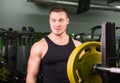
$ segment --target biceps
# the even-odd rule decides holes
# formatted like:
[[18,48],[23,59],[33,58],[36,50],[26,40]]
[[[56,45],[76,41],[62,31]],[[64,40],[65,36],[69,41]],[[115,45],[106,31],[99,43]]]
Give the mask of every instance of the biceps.
[[36,76],[37,75],[39,71],[40,59],[40,58],[36,56],[32,57],[34,56],[30,56],[28,63],[28,65],[27,72],[32,74]]

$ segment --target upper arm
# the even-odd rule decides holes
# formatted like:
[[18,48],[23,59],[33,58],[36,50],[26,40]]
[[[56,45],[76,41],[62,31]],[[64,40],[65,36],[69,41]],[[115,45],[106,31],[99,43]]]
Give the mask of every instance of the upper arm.
[[31,47],[30,54],[28,61],[27,74],[27,75],[32,77],[32,78],[36,79],[37,75],[39,71],[39,66],[41,61],[41,57],[42,49],[41,51],[41,46],[38,42],[36,43]]
[[82,44],[80,41],[73,39],[73,41],[75,45],[75,47],[80,46],[78,45]]

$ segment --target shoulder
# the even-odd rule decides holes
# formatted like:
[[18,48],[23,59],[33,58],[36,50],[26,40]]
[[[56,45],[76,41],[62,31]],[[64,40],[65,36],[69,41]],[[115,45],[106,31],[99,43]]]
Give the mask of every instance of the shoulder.
[[32,48],[40,48],[46,44],[46,41],[43,37],[42,39],[36,42],[32,45]]
[[31,48],[31,52],[34,53],[38,55],[43,55],[43,53],[47,48],[47,44],[45,39],[43,37],[42,39],[34,43]]
[[72,38],[73,41],[76,47],[82,44],[81,42]]

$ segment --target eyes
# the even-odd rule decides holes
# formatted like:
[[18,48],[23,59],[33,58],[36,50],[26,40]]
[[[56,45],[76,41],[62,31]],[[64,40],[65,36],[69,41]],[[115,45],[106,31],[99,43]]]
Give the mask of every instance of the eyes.
[[51,22],[64,22],[66,20],[64,19],[57,19],[59,20],[55,19],[51,19]]

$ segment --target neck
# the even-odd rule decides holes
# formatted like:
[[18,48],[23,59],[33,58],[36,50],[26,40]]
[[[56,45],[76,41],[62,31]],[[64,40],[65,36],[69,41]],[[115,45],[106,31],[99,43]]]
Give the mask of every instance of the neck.
[[67,34],[61,35],[56,35],[51,33],[51,34],[48,35],[49,38],[55,43],[59,45],[64,45],[68,43],[69,41],[69,36]]

